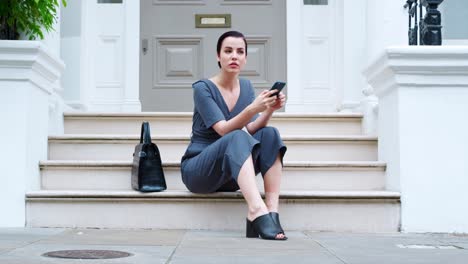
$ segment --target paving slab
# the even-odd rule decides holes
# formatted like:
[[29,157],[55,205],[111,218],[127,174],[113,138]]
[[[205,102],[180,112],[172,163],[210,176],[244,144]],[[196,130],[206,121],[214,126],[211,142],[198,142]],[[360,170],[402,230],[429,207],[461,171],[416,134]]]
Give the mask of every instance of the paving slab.
[[460,248],[461,249],[468,251],[468,234],[432,234],[432,236],[443,244],[449,245],[453,245]]
[[[123,246],[101,245],[75,245],[49,244],[51,243],[43,244],[38,243],[19,248],[2,255],[0,255],[0,263],[20,263],[24,264],[35,263],[71,263],[69,264],[82,263],[136,263],[140,264],[165,263],[174,250],[174,246]],[[42,256],[44,253],[53,251],[64,250],[112,250],[128,252],[133,255],[125,258],[97,260],[76,260],[46,257]]]
[[454,243],[468,243],[468,234],[443,234],[437,233],[435,234],[429,234],[433,237],[438,240],[443,242]]
[[329,250],[334,255],[346,263],[352,264],[357,263],[363,264],[370,263],[378,263],[380,264],[391,263],[468,263],[468,251],[458,249],[455,247],[446,247],[451,244],[439,241],[438,237],[426,234],[351,234],[321,233],[305,232],[309,237]]
[[464,251],[468,251],[468,242],[451,242],[453,243],[449,243],[460,248],[461,249],[466,250]]
[[30,244],[64,232],[64,229],[44,228],[0,228],[0,254],[1,254],[12,249]]
[[124,245],[147,246],[174,246],[178,244],[186,232],[185,230],[155,230],[151,229],[147,230],[141,229],[130,230],[126,229],[70,229],[58,235],[50,237],[41,241],[41,243],[61,244],[102,245]]
[[0,240],[0,254],[5,251],[8,250],[14,249],[15,248],[24,246],[33,243],[31,242],[25,241],[7,240]]
[[0,241],[10,240],[13,241],[34,241],[52,236],[59,234],[65,231],[67,229],[59,228],[0,228]]
[[0,255],[10,251],[14,249],[12,248],[0,248]]
[[[329,233],[326,232],[286,231],[289,239],[285,241],[269,241],[256,238],[245,238],[245,233],[241,231],[172,230],[150,230],[136,229],[132,230],[106,229],[0,229],[0,260],[0,264],[61,263],[136,263],[140,264],[153,263],[289,263],[353,264],[420,263],[437,263],[464,264],[468,263],[468,237],[463,235],[441,234],[407,234],[401,233],[379,234]],[[125,258],[104,260],[71,260],[50,258],[42,256],[46,252],[61,250],[73,250],[75,249],[114,250],[128,252],[134,255]]]
[[312,258],[315,263],[331,264],[342,263],[335,257],[317,243],[306,236],[301,232],[287,232],[288,241],[272,241],[255,238],[246,238],[244,233],[236,231],[188,231],[184,238],[172,257],[170,263],[311,263]]

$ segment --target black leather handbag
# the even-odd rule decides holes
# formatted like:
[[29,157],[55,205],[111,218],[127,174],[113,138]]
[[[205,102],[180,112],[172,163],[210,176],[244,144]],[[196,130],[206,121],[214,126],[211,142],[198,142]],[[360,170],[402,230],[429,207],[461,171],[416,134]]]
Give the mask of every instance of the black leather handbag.
[[167,189],[160,153],[158,147],[153,143],[151,141],[150,127],[148,122],[143,122],[141,129],[140,144],[136,145],[133,155],[133,160],[131,176],[131,180],[132,188],[138,191],[145,192],[159,192]]

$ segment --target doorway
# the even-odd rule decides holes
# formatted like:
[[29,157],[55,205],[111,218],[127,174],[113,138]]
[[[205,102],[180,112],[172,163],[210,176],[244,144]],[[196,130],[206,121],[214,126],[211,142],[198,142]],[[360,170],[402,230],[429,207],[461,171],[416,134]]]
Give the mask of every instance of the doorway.
[[142,111],[185,112],[193,111],[192,83],[203,78],[209,78],[219,71],[216,58],[216,43],[219,36],[226,31],[235,30],[242,32],[246,37],[248,44],[248,51],[247,64],[241,73],[241,77],[249,79],[258,91],[270,88],[273,83],[278,80],[286,81],[286,1],[280,0],[142,0],[140,6],[141,10],[140,31],[140,99],[142,106]]

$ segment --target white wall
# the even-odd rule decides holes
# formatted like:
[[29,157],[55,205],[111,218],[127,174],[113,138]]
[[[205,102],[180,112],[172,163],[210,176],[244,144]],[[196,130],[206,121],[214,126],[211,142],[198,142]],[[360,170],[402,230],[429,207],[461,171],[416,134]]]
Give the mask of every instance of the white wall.
[[468,46],[459,47],[447,46],[413,46],[411,47],[388,47],[383,55],[368,67],[366,75],[370,83],[374,88],[379,99],[379,160],[387,163],[387,189],[401,191],[402,231],[409,232],[447,232],[468,233],[468,212],[465,205],[468,200],[468,124],[467,120],[468,104]]
[[468,232],[468,214],[466,202],[468,198],[468,123],[466,122],[468,114],[468,82],[465,87],[418,87],[402,89],[399,96],[401,126],[400,131],[402,135],[400,145],[401,167],[405,176],[401,180],[401,184],[403,196],[402,205],[402,225],[404,231],[419,232]]
[[[26,106],[25,102],[28,92],[26,87],[17,87],[18,84],[14,81],[9,81],[1,80],[2,89],[0,89],[0,94],[1,98],[9,98],[0,104],[0,114],[3,128],[0,134],[0,144],[2,147],[0,154],[0,169],[2,172],[2,187],[0,193],[0,208],[2,212],[2,216],[0,222],[0,227],[22,227],[25,223],[25,192],[27,183],[29,178],[25,177],[29,171],[27,167],[27,147],[28,141],[26,140],[27,126],[26,122],[28,114],[24,107]],[[22,155],[15,154],[16,158],[12,158],[14,153],[21,153]],[[21,139],[16,142],[15,139]],[[14,115],[8,113],[15,113]]]
[[2,130],[0,130],[0,144],[2,148],[0,155],[0,167],[3,183],[0,188],[0,210],[3,214],[0,218],[0,227],[23,227],[25,223],[25,193],[29,190],[36,190],[40,188],[39,161],[47,159],[47,144],[50,122],[50,102],[51,96],[54,92],[60,73],[64,66],[40,41],[0,41],[0,98],[4,99],[0,107],[0,120],[2,120]]
[[65,101],[72,106],[78,108],[82,108],[80,90],[82,82],[81,77],[81,65],[82,61],[81,57],[82,53],[81,46],[81,34],[82,0],[75,0],[73,1],[67,1],[67,7],[61,9],[61,49],[60,56],[67,66],[61,78],[61,83],[63,88],[62,95]]
[[379,94],[379,108],[378,119],[379,123],[375,124],[380,128],[378,134],[378,154],[379,152],[378,160],[392,164],[386,168],[386,182],[385,189],[393,191],[401,191],[400,179],[401,171],[401,163],[400,165],[401,156],[400,133],[401,133],[400,126],[400,112],[395,110],[400,108],[399,95],[399,89],[393,89]]

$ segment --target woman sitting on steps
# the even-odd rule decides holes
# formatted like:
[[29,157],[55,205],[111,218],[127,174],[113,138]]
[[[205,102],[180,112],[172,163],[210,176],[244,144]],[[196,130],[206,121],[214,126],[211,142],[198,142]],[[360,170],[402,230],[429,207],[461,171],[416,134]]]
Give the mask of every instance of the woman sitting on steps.
[[[275,91],[264,90],[256,98],[252,85],[249,80],[239,78],[240,71],[246,63],[247,51],[247,43],[243,34],[235,31],[229,31],[219,37],[217,45],[217,57],[220,70],[218,74],[210,78],[198,81],[193,84],[194,102],[194,109],[191,142],[182,158],[181,167],[182,180],[190,191],[196,193],[232,192],[240,189],[248,205],[246,237],[260,237],[264,239],[283,240],[287,239],[280,224],[278,211],[280,186],[282,171],[282,162],[286,149],[276,128],[267,126],[273,112],[283,107],[285,103],[285,94],[279,93],[278,97],[274,95]],[[255,177],[260,171],[264,180],[265,198],[264,202],[257,187]],[[242,130],[245,126],[248,133]]]

